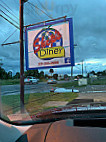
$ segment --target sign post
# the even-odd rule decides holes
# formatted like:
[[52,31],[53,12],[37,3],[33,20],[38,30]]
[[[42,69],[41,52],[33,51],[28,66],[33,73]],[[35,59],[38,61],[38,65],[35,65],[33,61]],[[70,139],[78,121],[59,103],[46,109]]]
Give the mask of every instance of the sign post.
[[20,12],[19,10],[20,16],[20,101],[21,113],[24,113],[24,52],[23,37],[23,29],[24,25],[23,18],[23,12],[24,2],[27,2],[29,0],[20,0]]

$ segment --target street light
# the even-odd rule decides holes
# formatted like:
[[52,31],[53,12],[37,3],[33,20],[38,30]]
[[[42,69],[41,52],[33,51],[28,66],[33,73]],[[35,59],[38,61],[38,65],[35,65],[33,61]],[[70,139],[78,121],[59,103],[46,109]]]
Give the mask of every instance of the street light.
[[76,64],[78,65],[82,65],[82,77],[83,75],[83,61],[82,59],[82,63]]

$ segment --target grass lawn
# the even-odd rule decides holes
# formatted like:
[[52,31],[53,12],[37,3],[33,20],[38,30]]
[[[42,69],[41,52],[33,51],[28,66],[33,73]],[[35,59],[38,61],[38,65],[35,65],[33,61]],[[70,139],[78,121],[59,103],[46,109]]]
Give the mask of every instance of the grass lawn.
[[[78,94],[76,93],[71,93],[67,92],[69,93],[39,93],[29,94],[25,94],[25,107],[28,112],[32,115],[47,109],[49,109],[52,107],[48,107],[42,106],[46,103],[50,101],[65,101],[70,102],[78,96]],[[2,109],[3,107],[3,113],[4,111],[5,115],[15,113],[20,110],[20,96],[18,95],[9,95],[7,96],[2,96],[2,105],[3,103]],[[52,106],[55,107],[57,106]]]
[[68,82],[62,83],[58,84],[60,83],[53,85],[54,87],[65,88],[70,88],[74,86],[75,87],[80,87],[78,85],[78,81],[74,81],[72,82]]
[[106,85],[106,79],[98,79],[92,81],[92,83],[90,79],[89,78],[88,83],[91,85]]
[[19,84],[20,83],[20,79],[9,79],[7,80],[0,80],[0,85],[12,85]]
[[[54,87],[65,88],[69,88],[76,87],[77,88],[86,86],[87,85],[79,86],[78,85],[78,81],[75,81],[71,82],[62,83],[58,84],[60,83],[53,85]],[[91,82],[91,79],[88,79],[88,85],[106,85],[106,79],[96,79]]]

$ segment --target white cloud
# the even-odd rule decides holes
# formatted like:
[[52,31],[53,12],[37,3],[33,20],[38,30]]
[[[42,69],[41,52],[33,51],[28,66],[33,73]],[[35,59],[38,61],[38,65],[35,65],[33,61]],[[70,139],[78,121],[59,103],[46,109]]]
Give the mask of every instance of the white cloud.
[[106,66],[106,63],[103,63],[102,66]]
[[92,60],[85,61],[86,64],[90,63],[91,64],[96,64],[102,62],[99,60],[92,59]]

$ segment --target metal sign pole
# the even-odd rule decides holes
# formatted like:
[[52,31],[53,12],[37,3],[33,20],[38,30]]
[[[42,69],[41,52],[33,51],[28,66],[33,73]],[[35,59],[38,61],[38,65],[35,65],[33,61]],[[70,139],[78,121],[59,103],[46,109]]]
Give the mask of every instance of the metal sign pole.
[[73,77],[73,66],[71,66],[71,80]]

